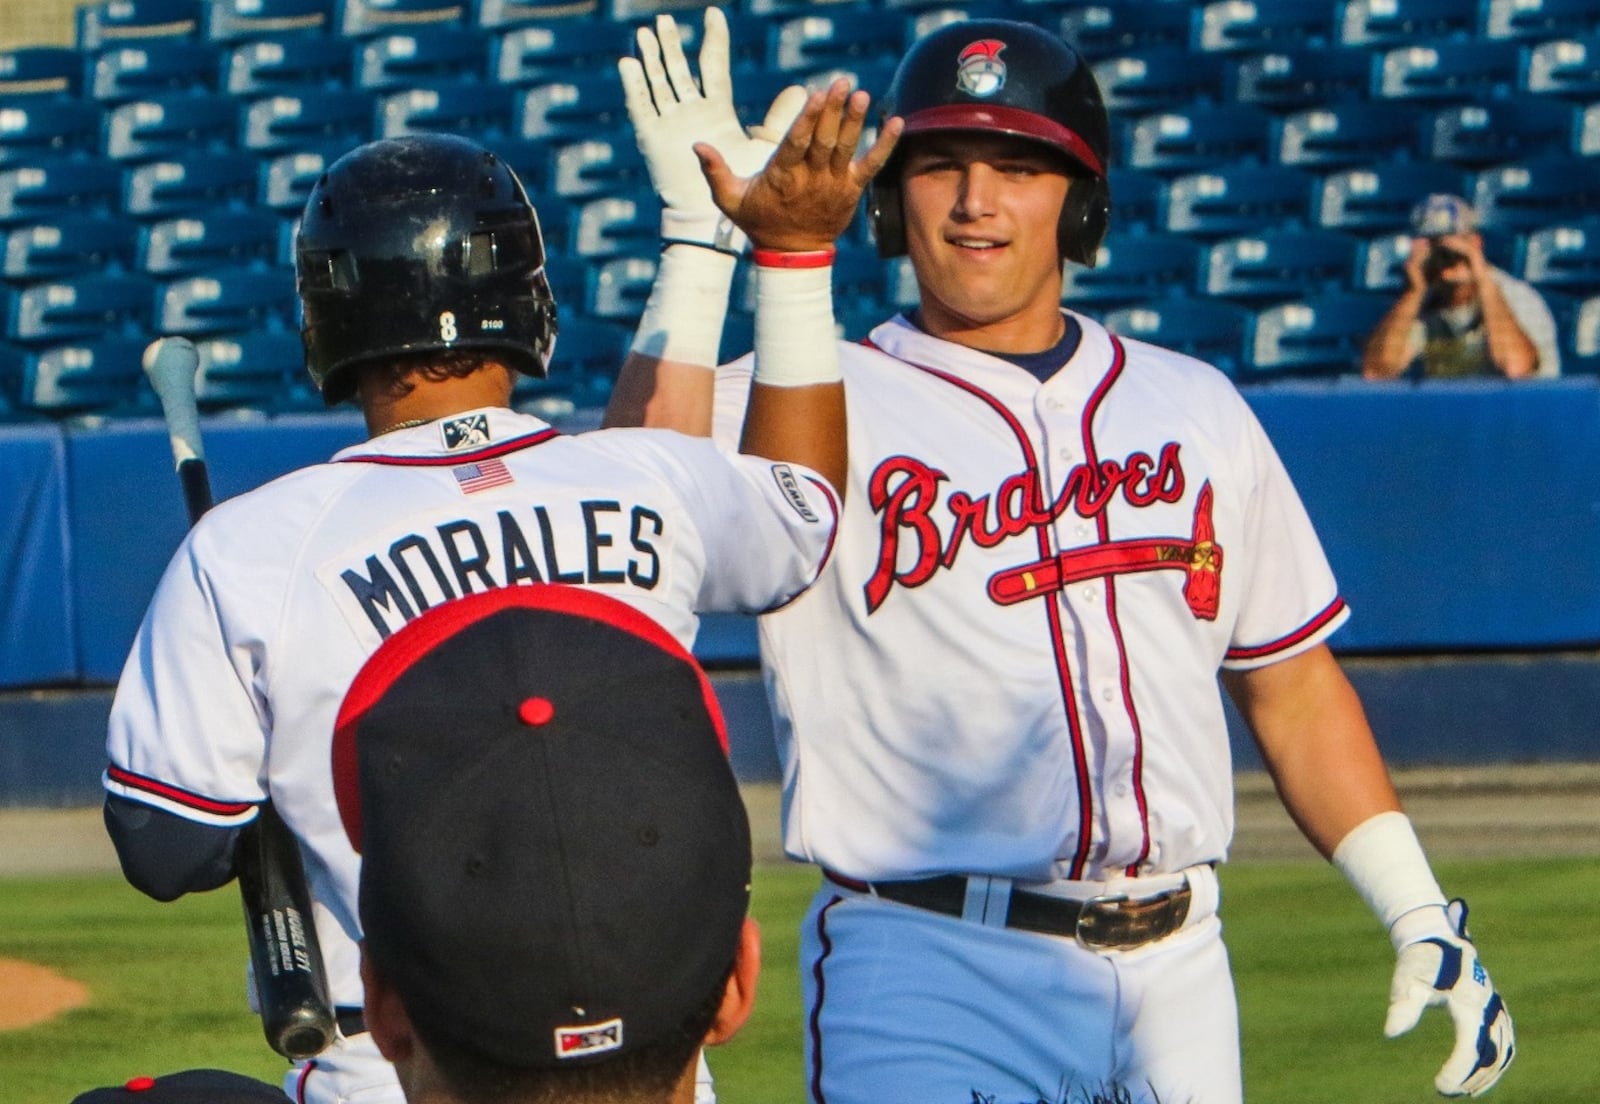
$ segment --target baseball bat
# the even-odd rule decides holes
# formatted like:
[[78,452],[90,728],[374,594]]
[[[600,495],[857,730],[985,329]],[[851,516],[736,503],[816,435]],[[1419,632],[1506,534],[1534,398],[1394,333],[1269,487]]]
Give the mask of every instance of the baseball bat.
[[[323,1051],[333,1040],[335,1025],[326,972],[315,930],[310,893],[297,841],[268,801],[261,804],[257,818],[242,829],[236,844],[234,864],[243,904],[253,974],[265,1037],[275,1051],[291,1059],[305,1059]],[[213,502],[200,433],[194,381],[199,356],[193,344],[183,337],[162,337],[145,350],[143,367],[161,404],[191,527],[211,506]]]

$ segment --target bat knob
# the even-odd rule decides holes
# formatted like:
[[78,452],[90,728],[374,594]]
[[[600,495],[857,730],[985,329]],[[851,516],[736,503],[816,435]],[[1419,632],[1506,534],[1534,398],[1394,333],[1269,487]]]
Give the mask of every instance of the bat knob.
[[326,1050],[333,1040],[333,1027],[326,1017],[316,1010],[303,1008],[296,1010],[279,1031],[274,1049],[291,1060],[308,1059]]

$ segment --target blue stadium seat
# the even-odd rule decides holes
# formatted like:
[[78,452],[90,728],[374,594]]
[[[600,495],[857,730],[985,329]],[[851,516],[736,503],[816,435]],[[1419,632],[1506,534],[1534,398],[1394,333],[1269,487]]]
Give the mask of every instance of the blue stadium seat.
[[1478,5],[1470,0],[1344,0],[1340,10],[1338,38],[1345,45],[1378,48],[1414,43],[1429,43],[1456,38],[1470,38],[1476,34],[1479,16]]
[[1251,382],[1284,375],[1330,375],[1359,372],[1362,349],[1376,324],[1392,305],[1391,295],[1342,293],[1278,303],[1258,311],[1251,328],[1240,379]]
[[583,20],[575,20],[517,27],[496,36],[490,47],[488,73],[491,80],[501,84],[519,86],[604,73],[616,81],[615,64],[617,59],[633,52],[634,40],[631,29],[625,25]]
[[210,42],[184,40],[113,43],[90,57],[87,63],[86,90],[89,97],[107,104],[160,95],[217,91],[219,85],[220,49]]
[[466,24],[472,0],[336,0],[333,24],[334,33],[349,38],[359,38],[427,24]]
[[1581,157],[1592,158],[1600,155],[1600,101],[1581,109],[1576,113],[1572,151]]
[[[1563,374],[1600,374],[1600,295],[1595,295],[1575,302],[1569,311],[1556,310],[1558,334],[1563,335],[1561,351]],[[1552,301],[1553,311],[1557,305]]]
[[604,258],[622,255],[653,256],[660,252],[660,203],[641,195],[628,196],[602,196],[580,204],[572,212],[573,225],[569,235],[569,254],[585,258]]
[[1583,37],[1563,38],[1537,44],[1528,48],[1519,86],[1527,92],[1590,101],[1600,98],[1600,34]]
[[479,0],[474,4],[473,21],[476,26],[490,30],[497,30],[528,23],[567,18],[592,17],[601,11],[600,0]]
[[243,104],[238,145],[259,155],[333,142],[342,142],[353,148],[372,137],[377,116],[378,96],[374,93],[362,90],[297,87],[247,101]]
[[1322,46],[1267,52],[1230,60],[1224,73],[1228,97],[1239,102],[1252,104],[1277,112],[1319,107],[1341,101],[1365,99],[1370,82],[1371,66],[1369,55],[1362,49]]
[[744,0],[742,6],[745,11],[753,14],[770,17],[783,17],[801,14],[831,5],[846,5],[859,2],[859,0]]
[[1554,98],[1523,95],[1506,99],[1447,106],[1429,115],[1421,130],[1421,153],[1430,159],[1465,166],[1482,166],[1553,153],[1567,153],[1574,141],[1581,115],[1578,108]]
[[72,97],[78,95],[81,87],[82,63],[79,53],[70,46],[18,46],[0,50],[0,102],[28,96],[47,96]]
[[351,81],[355,87],[367,89],[398,89],[438,81],[461,81],[482,79],[487,63],[487,47],[479,30],[468,27],[443,26],[396,30],[364,39],[357,45]]
[[125,175],[123,209],[125,214],[139,220],[158,219],[207,208],[251,202],[255,194],[258,175],[258,163],[255,157],[244,153],[223,153],[191,158],[169,158],[143,163],[128,169]]
[[1050,22],[1050,7],[1042,0],[957,0],[885,0],[885,7],[902,9],[906,11],[905,41],[909,43],[945,25],[976,19],[999,18],[1046,24]]
[[552,151],[547,175],[548,187],[558,196],[566,198],[588,197],[606,194],[626,194],[649,187],[647,170],[643,157],[631,138],[608,139],[598,138],[556,146]]
[[1586,296],[1600,294],[1600,215],[1564,222],[1530,231],[1526,236],[1520,274],[1523,279],[1539,287]]
[[477,81],[458,81],[434,83],[378,95],[374,138],[387,138],[423,132],[454,133],[493,146],[496,139],[511,135],[515,90]]
[[1322,178],[1316,189],[1312,221],[1319,227],[1363,234],[1408,229],[1411,210],[1423,198],[1433,193],[1468,194],[1469,176],[1452,166],[1436,163],[1392,160],[1333,173]]
[[349,84],[352,68],[352,48],[346,40],[309,35],[289,39],[262,39],[238,43],[226,51],[219,65],[221,90],[242,97],[253,97],[316,87],[334,89]]
[[904,23],[880,10],[849,8],[822,9],[815,12],[783,20],[775,25],[768,47],[767,62],[773,68],[785,73],[808,73],[836,67],[852,68],[861,63],[889,59],[897,61],[905,46]]
[[310,190],[327,167],[353,147],[351,143],[336,141],[317,144],[264,157],[258,167],[257,200],[270,209],[283,213],[298,215],[303,208]]
[[1306,222],[1314,180],[1295,169],[1277,166],[1261,167],[1247,166],[1212,170],[1178,177],[1168,183],[1162,208],[1161,227],[1167,231],[1201,237],[1224,237],[1253,232],[1265,226]]
[[234,147],[239,113],[238,101],[222,92],[151,97],[130,101],[108,108],[103,123],[103,153],[114,160],[134,162],[169,157],[196,157],[230,150]]
[[1207,294],[1237,301],[1279,300],[1346,289],[1358,253],[1356,240],[1338,232],[1323,230],[1270,230],[1236,237],[1212,244],[1203,258],[1201,290]]
[[99,104],[83,100],[49,97],[19,97],[0,106],[0,166],[21,164],[42,158],[57,158],[80,154],[96,154],[99,148],[103,113]]
[[1487,97],[1501,95],[1515,86],[1519,69],[1520,47],[1516,42],[1471,40],[1407,45],[1395,47],[1375,57],[1371,95],[1373,99],[1439,103],[1454,102],[1478,102]]
[[75,10],[76,46],[87,55],[114,42],[153,39],[193,38],[199,34],[203,4],[198,0],[103,0],[103,2],[82,4]]
[[550,379],[542,381],[523,376],[517,379],[514,403],[518,404],[530,397],[541,393],[569,391],[588,377],[601,376],[614,379],[627,353],[634,332],[629,324],[578,316],[564,316],[560,323]]
[[673,14],[681,24],[686,17],[678,16],[678,12],[691,11],[697,13],[705,6],[702,0],[606,0],[605,15],[611,22],[626,23],[653,21],[654,16],[659,13]]
[[513,106],[513,132],[523,138],[555,142],[574,141],[597,134],[621,136],[629,132],[623,90],[614,71],[607,73],[590,73],[559,78],[520,89]]
[[[1097,3],[1074,4],[1061,11],[1056,25],[1062,37],[1073,44],[1085,58],[1093,61],[1165,47],[1187,49],[1191,40],[1192,17],[1188,4],[1152,3],[1147,0],[1101,0]],[[1034,19],[1042,25],[1048,25],[1045,19]]]
[[1107,178],[1111,193],[1111,229],[1118,231],[1150,230],[1159,227],[1161,202],[1165,193],[1165,183],[1159,176],[1113,165],[1108,170]]
[[1414,151],[1420,142],[1423,114],[1420,108],[1390,102],[1347,101],[1301,110],[1285,116],[1276,124],[1274,136],[1274,158],[1279,164],[1317,169],[1367,164]]
[[1288,46],[1312,46],[1329,43],[1335,32],[1335,9],[1330,0],[1214,0],[1199,7],[1195,15],[1193,47],[1206,52],[1241,53],[1280,50]]
[[292,40],[303,43],[328,34],[334,23],[334,0],[211,0],[203,6],[202,38],[219,43],[241,43],[247,41]]
[[1135,170],[1171,174],[1248,161],[1261,162],[1267,158],[1272,126],[1272,116],[1251,105],[1225,104],[1164,111],[1134,118],[1116,129],[1122,133],[1122,163]]
[[255,330],[210,337],[196,342],[198,363],[195,380],[196,400],[203,410],[224,407],[275,407],[292,393],[292,384],[299,378],[305,360],[300,335],[291,330]]
[[137,228],[127,220],[101,213],[69,215],[22,225],[0,234],[4,249],[0,259],[0,277],[17,281],[39,281],[132,266]]
[[1485,169],[1476,176],[1472,198],[1486,224],[1509,230],[1528,230],[1566,220],[1600,214],[1600,176],[1592,159],[1569,156],[1550,156]]
[[1145,113],[1220,100],[1224,93],[1224,58],[1214,54],[1196,54],[1183,47],[1173,46],[1147,49],[1094,62],[1092,68],[1109,112]]
[[[1404,271],[1413,241],[1411,233],[1398,231],[1365,239],[1360,243],[1356,265],[1351,278],[1351,289],[1355,291],[1380,291],[1397,292],[1405,285],[1407,278]],[[1481,232],[1486,259],[1509,272],[1517,268],[1518,236],[1486,227]]]
[[121,200],[122,175],[119,166],[99,158],[42,158],[15,165],[0,164],[0,226],[10,226],[77,213],[116,212]]
[[281,266],[267,269],[247,268],[217,269],[169,280],[158,286],[154,329],[160,333],[191,336],[272,329],[295,330],[297,305],[293,272]]
[[152,304],[152,283],[139,274],[92,275],[63,278],[26,285],[18,290],[6,323],[6,335],[16,342],[37,345],[140,333],[148,329]]
[[1093,268],[1071,265],[1067,267],[1063,280],[1062,302],[1073,307],[1099,307],[1128,304],[1170,295],[1182,295],[1195,290],[1200,272],[1201,245],[1194,240],[1178,235],[1160,233],[1129,233],[1113,230],[1102,243]]
[[623,256],[586,267],[583,300],[585,312],[597,318],[633,322],[640,316],[656,273],[657,261],[654,257]]
[[141,364],[142,351],[148,339],[144,334],[95,340],[70,341],[27,352],[23,358],[19,400],[20,406],[56,416],[138,406],[142,391],[147,391]]
[[274,263],[279,258],[283,241],[283,217],[271,211],[225,208],[197,212],[153,223],[142,228],[138,234],[137,268],[152,275],[164,277],[191,274],[213,269]]
[[1559,37],[1586,35],[1600,32],[1600,10],[1592,0],[1485,0],[1482,28],[1483,37],[1494,39],[1514,39],[1528,41],[1543,41]]
[[1137,304],[1107,312],[1101,320],[1107,329],[1125,338],[1142,341],[1191,356],[1208,363],[1230,376],[1238,375],[1253,314],[1249,309],[1235,304],[1204,298],[1177,297]]

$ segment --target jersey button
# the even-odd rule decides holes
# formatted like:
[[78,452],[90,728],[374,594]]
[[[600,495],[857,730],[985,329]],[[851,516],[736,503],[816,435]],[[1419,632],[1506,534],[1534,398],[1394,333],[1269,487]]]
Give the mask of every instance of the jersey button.
[[1113,788],[1113,792],[1116,797],[1123,798],[1127,797],[1130,791],[1129,786],[1125,783],[1118,782]]
[[1101,694],[1102,699],[1108,702],[1114,698],[1115,692],[1111,686],[1107,685],[1102,687]]
[[1092,586],[1085,586],[1082,591],[1082,595],[1085,600],[1092,602],[1096,600],[1098,595],[1097,589]]

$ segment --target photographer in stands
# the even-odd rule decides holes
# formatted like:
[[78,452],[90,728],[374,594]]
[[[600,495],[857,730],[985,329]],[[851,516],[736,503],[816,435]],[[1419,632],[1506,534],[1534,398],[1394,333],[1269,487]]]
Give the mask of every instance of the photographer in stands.
[[1402,294],[1377,327],[1364,349],[1362,375],[1371,381],[1399,377],[1420,360],[1412,374],[1423,378],[1502,377],[1513,379],[1558,376],[1560,368],[1554,320],[1546,303],[1537,290],[1487,262],[1475,212],[1467,201],[1455,195],[1434,194],[1422,201],[1412,212],[1413,243],[1404,268],[1406,284]]

